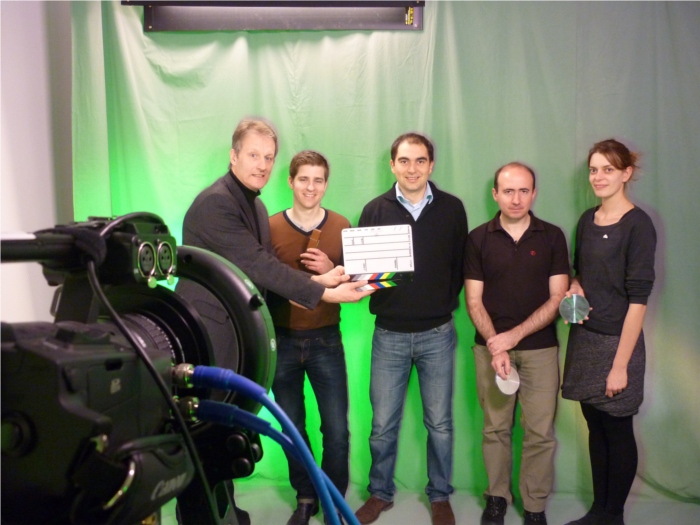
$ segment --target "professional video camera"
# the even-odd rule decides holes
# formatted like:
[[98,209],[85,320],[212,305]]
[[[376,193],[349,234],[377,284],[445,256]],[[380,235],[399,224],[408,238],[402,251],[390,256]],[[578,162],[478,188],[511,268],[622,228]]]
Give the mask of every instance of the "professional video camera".
[[[253,431],[183,420],[189,405],[177,401],[183,395],[233,404],[255,414],[260,408],[256,401],[219,390],[200,388],[181,392],[172,379],[177,364],[209,365],[230,369],[268,389],[275,372],[274,330],[265,302],[249,278],[226,260],[202,249],[177,245],[160,217],[147,213],[134,213],[114,219],[96,218],[14,239],[2,238],[2,262],[41,262],[48,284],[59,286],[52,308],[56,322],[2,323],[2,522],[7,524],[40,523],[137,523],[154,515],[163,504],[177,496],[180,521],[185,524],[239,524],[233,505],[231,479],[249,475],[262,454],[259,435]],[[156,281],[165,280],[172,284],[176,275],[187,286],[201,287],[213,300],[220,315],[213,316]]]

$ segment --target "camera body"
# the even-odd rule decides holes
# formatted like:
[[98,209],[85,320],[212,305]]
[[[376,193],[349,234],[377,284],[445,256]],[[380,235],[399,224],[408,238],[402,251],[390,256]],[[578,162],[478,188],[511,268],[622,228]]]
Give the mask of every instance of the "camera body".
[[[181,489],[192,480],[194,469],[180,436],[171,432],[168,408],[151,377],[134,351],[111,326],[102,324],[87,325],[70,321],[55,323],[2,324],[2,426],[3,430],[2,487],[3,520],[7,522],[112,522],[131,523],[156,511],[178,492],[159,489],[173,479],[181,480]],[[171,355],[148,345],[149,357],[163,379],[170,385]],[[139,456],[138,478],[130,482],[128,494],[116,509],[102,507],[117,495],[127,481],[129,461]],[[107,463],[101,468],[86,472],[92,454],[100,454]],[[140,437],[161,437],[160,443],[140,443]]]
[[[194,422],[186,429],[193,437],[208,483],[194,477],[195,467],[168,404],[146,366],[99,300],[86,270],[87,259],[100,262],[96,272],[107,299],[136,339],[172,396],[180,394],[172,383],[172,367],[183,362],[228,367],[268,388],[274,376],[274,329],[263,298],[243,273],[223,258],[194,247],[178,247],[161,218],[151,214],[133,214],[115,219],[96,219],[37,233],[31,239],[2,241],[2,261],[40,261],[49,284],[60,285],[54,305],[55,322],[2,323],[2,523],[137,523],[157,511],[166,502],[177,496],[182,523],[238,523],[234,515],[209,516],[204,508],[206,486],[250,474],[263,454],[258,435],[241,428],[226,428]],[[214,349],[211,340],[220,341],[185,298],[155,282],[166,278],[170,283],[180,267],[179,277],[211,291],[224,315],[232,347]],[[233,402],[255,412],[259,407],[234,395],[202,389],[182,394]]]

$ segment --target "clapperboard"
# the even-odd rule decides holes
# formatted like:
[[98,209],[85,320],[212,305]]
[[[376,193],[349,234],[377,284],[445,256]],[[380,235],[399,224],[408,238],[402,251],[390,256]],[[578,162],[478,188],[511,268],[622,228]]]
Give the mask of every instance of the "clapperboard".
[[359,289],[364,290],[390,288],[412,280],[414,269],[414,263],[411,225],[395,225],[358,228],[349,228],[342,230],[343,253],[345,270],[347,274],[351,275],[351,281],[367,280],[369,284]]

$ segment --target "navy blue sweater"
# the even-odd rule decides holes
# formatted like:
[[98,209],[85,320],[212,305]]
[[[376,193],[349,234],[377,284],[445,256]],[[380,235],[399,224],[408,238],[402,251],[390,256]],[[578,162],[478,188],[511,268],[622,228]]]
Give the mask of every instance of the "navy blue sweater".
[[405,333],[426,331],[448,322],[458,305],[460,292],[463,286],[463,252],[468,233],[467,216],[461,200],[454,196],[439,189],[430,181],[433,199],[423,210],[417,222],[397,199],[395,187],[369,202],[364,208],[359,221],[359,227],[410,224],[412,229],[415,270],[412,282],[401,284],[396,287],[376,291],[370,298],[370,312],[376,315],[376,326],[388,330]]

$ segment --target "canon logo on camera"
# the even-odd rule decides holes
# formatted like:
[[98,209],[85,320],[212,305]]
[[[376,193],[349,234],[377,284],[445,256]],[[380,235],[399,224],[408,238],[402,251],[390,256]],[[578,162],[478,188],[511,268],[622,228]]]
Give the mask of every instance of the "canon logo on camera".
[[160,480],[156,485],[151,496],[151,501],[154,501],[183,487],[186,480],[186,473],[183,473],[169,480]]

